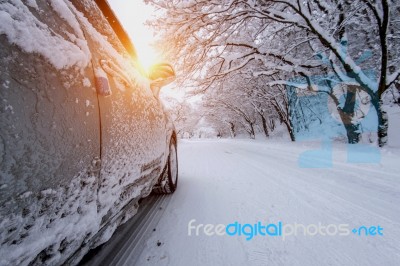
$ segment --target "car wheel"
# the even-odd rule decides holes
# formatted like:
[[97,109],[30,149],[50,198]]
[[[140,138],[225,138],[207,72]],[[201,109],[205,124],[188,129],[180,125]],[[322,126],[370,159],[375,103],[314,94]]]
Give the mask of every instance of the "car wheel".
[[158,194],[170,194],[174,192],[176,190],[178,181],[178,166],[177,149],[176,140],[172,137],[170,144],[169,150],[169,154],[167,164],[163,172],[162,177],[160,183],[156,185],[153,191]]

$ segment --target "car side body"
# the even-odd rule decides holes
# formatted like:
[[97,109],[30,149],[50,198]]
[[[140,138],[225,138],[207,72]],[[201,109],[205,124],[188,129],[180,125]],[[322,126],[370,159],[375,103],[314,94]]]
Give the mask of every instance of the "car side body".
[[0,3],[0,236],[0,265],[57,264],[76,264],[87,251],[108,240],[116,228],[136,214],[139,199],[149,195],[154,187],[165,175],[171,139],[176,140],[173,126],[161,103],[151,90],[151,81],[142,72],[135,61],[134,47],[116,29],[118,21],[110,23],[110,16],[103,13],[105,1],[75,0],[27,1],[12,0]]

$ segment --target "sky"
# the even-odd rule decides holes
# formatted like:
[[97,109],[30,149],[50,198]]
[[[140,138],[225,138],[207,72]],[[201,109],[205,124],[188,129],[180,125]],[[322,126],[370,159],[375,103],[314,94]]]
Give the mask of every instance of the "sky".
[[109,3],[132,40],[137,51],[139,59],[144,67],[148,68],[153,64],[157,62],[160,55],[151,46],[152,41],[153,43],[154,38],[152,29],[144,25],[145,21],[153,17],[156,11],[153,7],[144,3],[143,0],[108,0]]

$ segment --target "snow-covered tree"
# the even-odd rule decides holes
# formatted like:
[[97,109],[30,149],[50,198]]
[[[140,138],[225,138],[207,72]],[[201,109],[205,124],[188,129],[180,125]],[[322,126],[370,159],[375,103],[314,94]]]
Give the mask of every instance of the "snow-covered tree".
[[176,132],[178,136],[182,138],[186,133],[190,137],[194,136],[198,124],[202,117],[202,115],[195,111],[196,108],[189,103],[186,98],[178,100],[178,99],[170,97],[164,97],[163,99],[164,105],[168,112],[175,126]]
[[[399,1],[381,0],[308,0],[304,1],[292,0],[230,0],[220,1],[198,0],[194,1],[180,0],[145,0],[165,11],[163,16],[151,23],[158,31],[162,40],[162,46],[177,67],[181,84],[202,91],[212,87],[216,82],[249,69],[255,77],[262,76],[271,77],[278,74],[281,80],[270,81],[269,87],[287,85],[290,80],[302,80],[297,84],[293,83],[289,85],[309,90],[318,88],[318,93],[327,92],[335,101],[344,123],[351,143],[358,141],[357,136],[351,133],[357,132],[358,126],[352,119],[354,112],[353,95],[359,91],[365,92],[377,113],[379,146],[384,146],[387,140],[388,119],[382,103],[382,98],[386,91],[398,81],[400,73],[399,61],[400,47],[400,22],[397,18],[400,14]],[[335,96],[334,89],[340,82],[347,86],[344,105]],[[365,51],[370,55],[364,56]]]

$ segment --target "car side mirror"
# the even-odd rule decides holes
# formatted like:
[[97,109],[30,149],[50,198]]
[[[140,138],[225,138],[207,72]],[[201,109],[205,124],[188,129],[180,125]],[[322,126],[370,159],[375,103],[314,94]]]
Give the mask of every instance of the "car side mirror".
[[148,76],[151,82],[150,85],[153,92],[154,96],[158,98],[159,92],[161,88],[162,87],[167,85],[174,81],[176,77],[174,69],[170,64],[166,63],[160,63],[154,65],[150,68]]

